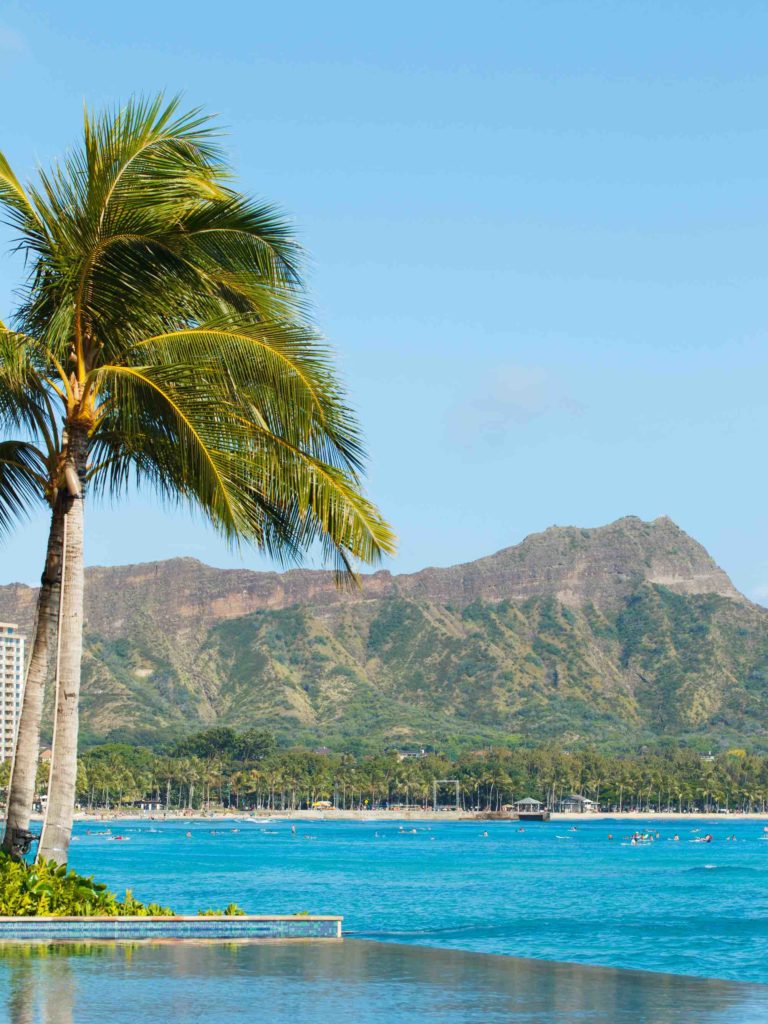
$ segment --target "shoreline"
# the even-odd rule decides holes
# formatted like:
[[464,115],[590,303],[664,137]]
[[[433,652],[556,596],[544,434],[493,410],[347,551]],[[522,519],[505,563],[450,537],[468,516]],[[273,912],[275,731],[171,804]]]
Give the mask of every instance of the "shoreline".
[[[75,815],[75,822],[162,821],[235,821],[251,820],[332,821],[375,822],[379,823],[409,821],[435,824],[443,822],[486,823],[502,823],[536,825],[541,822],[520,820],[515,817],[489,817],[487,812],[434,811],[419,809],[376,810],[368,811],[312,810],[235,812],[227,810],[153,812],[132,810],[79,813]],[[551,823],[563,822],[576,823],[618,821],[672,822],[703,821],[730,823],[756,821],[768,822],[768,811],[744,813],[666,812],[551,812]],[[43,815],[34,815],[32,820],[41,821]]]

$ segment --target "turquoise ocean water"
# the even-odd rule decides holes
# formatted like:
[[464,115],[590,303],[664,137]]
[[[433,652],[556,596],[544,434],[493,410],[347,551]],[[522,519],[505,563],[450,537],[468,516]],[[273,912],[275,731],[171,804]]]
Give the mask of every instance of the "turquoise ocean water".
[[[522,833],[516,823],[464,823],[296,822],[296,836],[287,820],[267,824],[210,822],[130,822],[111,825],[112,836],[92,834],[105,826],[78,824],[71,865],[118,888],[130,879],[139,898],[160,900],[182,913],[235,901],[252,913],[291,912],[343,913],[347,936],[431,947],[768,983],[768,846],[761,823],[725,821],[659,824],[660,839],[651,845],[631,847],[622,840],[634,830],[632,822],[578,822],[575,832],[565,823],[528,823]],[[715,837],[709,845],[691,841],[708,831]]]

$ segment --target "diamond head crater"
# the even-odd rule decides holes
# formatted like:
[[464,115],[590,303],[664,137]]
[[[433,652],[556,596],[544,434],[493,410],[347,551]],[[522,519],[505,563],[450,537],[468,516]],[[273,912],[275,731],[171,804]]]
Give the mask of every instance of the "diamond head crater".
[[[385,570],[362,577],[360,589],[339,589],[330,571],[295,570],[282,573],[216,569],[189,558],[111,568],[93,567],[86,572],[86,649],[83,681],[82,728],[84,742],[127,741],[155,745],[213,725],[268,728],[285,742],[352,750],[430,746],[447,749],[525,742],[591,743],[615,751],[665,739],[768,748],[768,610],[745,599],[700,544],[666,517],[647,522],[630,515],[602,528],[552,527],[504,550],[465,564],[394,576]],[[36,592],[16,583],[0,588],[0,619],[11,619],[31,631]]]

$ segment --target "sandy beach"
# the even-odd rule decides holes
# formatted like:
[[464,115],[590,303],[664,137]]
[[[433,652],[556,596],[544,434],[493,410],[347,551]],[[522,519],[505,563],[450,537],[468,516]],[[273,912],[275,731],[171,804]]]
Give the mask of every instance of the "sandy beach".
[[[306,809],[290,811],[264,811],[204,810],[153,812],[127,808],[119,811],[78,812],[75,819],[82,821],[159,820],[191,820],[236,821],[245,818],[317,821],[372,821],[383,822],[416,821],[432,823],[439,822],[518,821],[514,816],[505,817],[489,816],[487,812],[441,811],[420,808],[364,811]],[[550,820],[554,822],[620,821],[624,820],[656,822],[711,821],[768,821],[768,810],[761,812],[743,813],[693,812],[689,813],[669,812],[609,811],[578,813],[552,812]],[[42,816],[36,815],[34,820],[41,820]]]

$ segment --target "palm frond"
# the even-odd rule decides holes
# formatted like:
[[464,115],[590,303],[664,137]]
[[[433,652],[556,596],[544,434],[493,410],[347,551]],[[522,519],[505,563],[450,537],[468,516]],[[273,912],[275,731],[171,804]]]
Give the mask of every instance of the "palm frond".
[[231,542],[259,527],[252,514],[250,494],[241,486],[242,478],[234,451],[248,434],[214,398],[193,366],[133,367],[107,366],[94,371],[93,377],[110,395],[105,429],[141,449],[143,458],[151,460],[151,447],[157,438],[159,448],[167,457],[168,443],[176,447],[176,483],[203,496],[204,505],[215,519],[217,527]]
[[341,575],[351,571],[353,561],[374,565],[385,555],[394,555],[396,548],[395,535],[378,510],[361,492],[358,483],[350,479],[347,473],[254,424],[251,428],[254,435],[250,456],[261,468],[258,477],[264,488],[263,496],[269,503],[284,509],[291,522],[296,546],[305,551],[316,542],[320,542],[326,559],[332,561]]
[[10,224],[24,233],[38,235],[42,229],[42,223],[30,198],[16,177],[6,157],[0,151],[0,205],[5,206]]
[[33,507],[44,504],[47,473],[44,455],[33,445],[25,441],[7,440],[0,442],[0,536],[8,534],[15,524],[28,518]]
[[8,330],[4,325],[0,327],[0,427],[13,432],[26,431],[32,436],[41,434],[50,453],[58,444],[58,431],[55,414],[43,375],[43,359],[40,347],[36,339]]
[[392,532],[360,490],[365,453],[360,432],[326,346],[312,325],[302,278],[303,258],[290,221],[273,205],[238,193],[222,154],[217,124],[199,110],[183,113],[179,100],[159,97],[134,99],[123,107],[85,116],[83,142],[25,191],[0,163],[6,206],[16,216],[29,271],[21,303],[12,321],[27,352],[32,374],[21,383],[10,370],[0,381],[0,424],[25,428],[50,453],[66,443],[57,421],[88,423],[91,434],[90,491],[100,494],[121,492],[133,482],[151,487],[167,501],[180,500],[199,508],[232,543],[251,542],[293,562],[318,543],[342,572],[393,549]]
[[[394,535],[373,505],[360,494],[358,484],[343,471],[275,434],[265,422],[244,418],[242,407],[224,399],[194,364],[159,367],[104,367],[94,373],[107,387],[111,397],[107,415],[96,436],[101,444],[106,436],[134,439],[132,463],[138,477],[157,485],[169,478],[182,498],[204,509],[227,539],[252,541],[278,556],[281,545],[285,545],[288,561],[295,561],[298,553],[320,540],[327,554],[347,566],[349,559],[370,563],[394,549]],[[124,467],[112,463],[112,484],[125,481]],[[267,511],[276,518],[272,529]],[[105,447],[100,458],[108,458]]]
[[364,460],[364,448],[354,415],[345,402],[334,377],[328,353],[315,331],[303,325],[278,321],[267,323],[230,318],[226,321],[214,322],[141,340],[123,354],[125,364],[146,363],[157,365],[179,364],[212,368],[211,372],[219,377],[230,401],[240,402],[251,415],[266,422],[272,430],[300,445],[311,445],[318,455],[356,475]]

